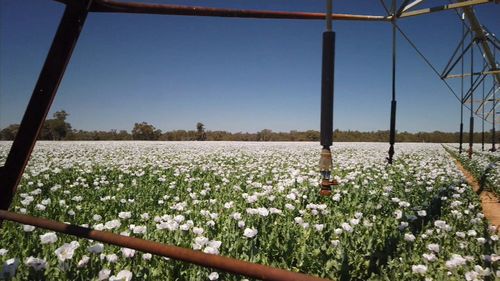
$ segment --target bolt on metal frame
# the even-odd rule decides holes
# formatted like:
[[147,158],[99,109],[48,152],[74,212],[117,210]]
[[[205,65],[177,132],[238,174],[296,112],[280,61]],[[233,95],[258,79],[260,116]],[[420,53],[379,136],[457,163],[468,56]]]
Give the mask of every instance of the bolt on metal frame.
[[[418,0],[408,4],[409,0],[405,0],[396,12],[396,0],[392,2],[392,15],[384,16],[337,14],[331,12],[331,2],[327,13],[315,13],[222,9],[173,5],[124,2],[109,0],[54,0],[66,6],[61,20],[45,61],[4,166],[0,167],[0,222],[6,220],[35,226],[46,229],[151,253],[191,263],[253,278],[282,281],[300,280],[309,281],[325,279],[220,256],[207,254],[183,248],[91,229],[31,216],[13,213],[8,211],[23,173],[33,149],[38,135],[49,110],[89,12],[108,13],[126,13],[243,18],[268,19],[327,20],[327,30],[324,34],[324,51],[327,57],[324,62],[322,101],[322,145],[330,147],[333,124],[333,78],[334,66],[333,62],[334,34],[331,27],[331,20],[346,20],[391,22],[393,26],[393,100],[390,104],[395,103],[395,28],[408,40],[406,36],[395,23],[395,19],[428,14],[434,12],[460,8],[464,9],[468,18],[475,18],[471,7],[475,5],[497,2],[493,0],[470,0],[448,5],[414,11],[410,10],[424,1]],[[488,47],[484,47],[490,67],[495,60]],[[391,109],[391,131],[395,134],[395,109],[393,114]],[[472,28],[476,34],[485,32],[477,28],[478,22],[476,18]],[[500,76],[495,65],[491,70],[498,80]],[[493,104],[496,108],[495,96]],[[391,136],[391,143],[395,140]]]

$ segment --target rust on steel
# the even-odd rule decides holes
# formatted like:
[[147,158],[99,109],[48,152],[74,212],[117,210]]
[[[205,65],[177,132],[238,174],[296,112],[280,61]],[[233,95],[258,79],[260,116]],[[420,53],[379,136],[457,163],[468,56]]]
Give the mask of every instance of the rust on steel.
[[[127,13],[153,14],[172,15],[197,16],[218,17],[248,18],[265,19],[290,19],[313,20],[323,20],[327,17],[325,13],[292,12],[284,11],[273,11],[251,10],[232,9],[216,8],[162,4],[127,2],[108,0],[95,0],[90,9],[91,12]],[[384,16],[364,15],[340,14],[332,14],[332,19],[337,20],[368,21],[390,21],[389,17]],[[65,4],[69,4],[73,1],[65,0],[54,0]]]
[[122,247],[129,248],[194,264],[248,277],[262,280],[285,281],[328,281],[326,279],[267,266],[216,255],[208,254],[202,252],[175,246],[167,245],[156,242],[115,234],[110,232],[100,231],[74,225],[62,223],[47,219],[19,214],[3,210],[0,210],[0,219],[7,220],[19,223],[30,225],[58,232],[107,243]]
[[0,209],[7,210],[11,203],[17,187],[35,144],[38,135],[58,88],[88,13],[88,10],[91,0],[81,0],[66,6],[64,13],[35,87],[24,115],[18,132],[15,138],[6,160],[5,166],[0,169]]

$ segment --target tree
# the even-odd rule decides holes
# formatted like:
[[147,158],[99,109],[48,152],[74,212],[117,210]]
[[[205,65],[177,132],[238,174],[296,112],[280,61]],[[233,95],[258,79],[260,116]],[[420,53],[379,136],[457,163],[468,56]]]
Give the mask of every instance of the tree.
[[197,135],[196,139],[199,141],[205,141],[207,138],[204,126],[204,124],[200,122],[198,122],[196,126],[197,131]]
[[64,111],[66,110],[60,110],[62,111],[58,111],[53,114],[53,117],[58,120],[65,121],[67,116],[70,115]]
[[62,110],[54,113],[53,115],[54,119],[47,119],[44,123],[39,138],[45,140],[62,140],[66,138],[71,131],[71,124],[66,122],[66,118],[69,114]]
[[143,123],[135,123],[132,132],[132,138],[135,140],[158,140],[161,134],[161,130],[157,129],[152,125],[151,125],[146,122],[141,122]]
[[273,134],[272,130],[268,129],[263,129],[257,133],[257,140],[260,141],[271,141],[272,135]]
[[1,130],[0,133],[0,140],[14,140],[15,136],[16,136],[19,129],[19,125],[17,124],[12,124],[7,127]]

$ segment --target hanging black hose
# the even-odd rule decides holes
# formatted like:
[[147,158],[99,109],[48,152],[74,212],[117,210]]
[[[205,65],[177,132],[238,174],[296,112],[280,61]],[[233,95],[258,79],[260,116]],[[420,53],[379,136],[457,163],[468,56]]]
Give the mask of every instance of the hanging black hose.
[[[391,104],[390,127],[390,134],[389,139],[390,147],[388,152],[389,156],[387,159],[388,163],[391,164],[393,163],[394,148],[396,133],[396,109],[397,105],[396,98],[396,43],[396,25],[393,21],[392,30],[392,97]],[[392,6],[393,14],[395,16],[396,8],[396,1],[393,1],[393,8]],[[393,19],[395,22],[396,17],[394,16]]]
[[334,69],[335,35],[334,31],[325,31],[323,34],[323,44],[322,67],[322,76],[321,99],[321,145],[325,148],[329,149],[332,144],[333,120],[333,106],[334,88],[333,90],[334,79],[333,75]]
[[470,51],[471,53],[471,62],[470,69],[471,67],[470,74],[471,72],[470,78],[471,76],[470,83],[470,115],[469,146],[468,156],[470,160],[472,158],[473,148],[473,139],[474,127],[473,106],[474,91],[473,87],[474,81],[473,76],[474,70],[473,65],[474,67],[474,51],[473,53],[474,45],[473,47],[474,40],[474,36],[475,35],[471,34],[471,39],[472,39]]
[[335,44],[335,34],[332,30],[332,21],[331,17],[332,11],[332,0],[327,0],[326,25],[327,29],[323,34],[322,58],[321,107],[320,142],[323,148],[322,149],[320,159],[320,170],[322,177],[320,195],[327,196],[331,194],[331,185],[337,184],[331,180],[332,158],[330,148],[332,144],[333,134],[333,110],[334,88],[334,66]]
[[[463,149],[462,145],[463,141],[463,110],[461,113],[462,118],[461,119],[460,127],[460,131],[459,140],[460,138],[459,153],[461,154]],[[463,103],[462,106],[463,108]]]
[[389,135],[390,141],[390,147],[388,152],[389,156],[387,159],[389,164],[393,164],[393,156],[395,152],[394,148],[395,140],[395,135],[396,111],[397,101],[392,99],[391,104],[391,110],[390,129],[390,137]]

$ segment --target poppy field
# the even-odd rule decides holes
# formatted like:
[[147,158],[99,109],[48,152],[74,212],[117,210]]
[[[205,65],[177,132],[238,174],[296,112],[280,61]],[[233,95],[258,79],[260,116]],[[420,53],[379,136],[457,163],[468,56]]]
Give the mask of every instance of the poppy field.
[[[453,158],[440,144],[397,144],[395,163],[391,166],[386,163],[388,145],[380,143],[337,143],[332,147],[334,176],[339,183],[330,197],[320,196],[318,166],[320,146],[316,143],[188,142],[38,142],[19,187],[11,211],[183,247],[216,255],[221,255],[336,280],[494,280],[500,277],[500,251],[497,228],[488,224],[482,213],[479,198],[466,183]],[[0,279],[11,280],[248,280],[243,277],[216,271],[162,257],[5,221],[0,230]],[[5,160],[11,143],[0,142],[0,163]]]

